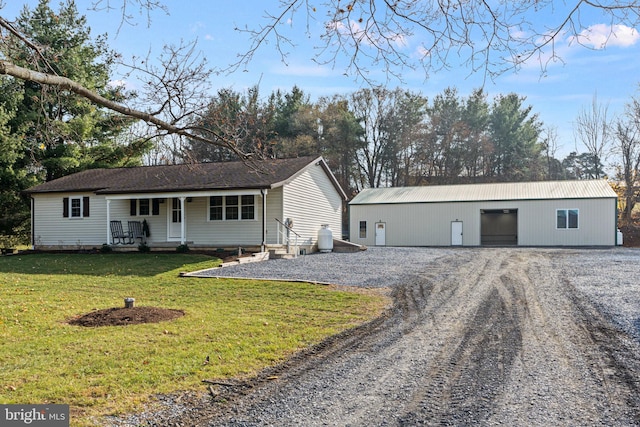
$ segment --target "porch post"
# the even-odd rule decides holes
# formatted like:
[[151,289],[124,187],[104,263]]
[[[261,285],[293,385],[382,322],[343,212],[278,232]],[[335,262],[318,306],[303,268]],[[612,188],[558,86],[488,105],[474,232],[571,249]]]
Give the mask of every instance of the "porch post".
[[185,232],[186,214],[186,210],[185,212],[186,205],[185,203],[186,197],[183,196],[179,198],[180,202],[180,209],[182,217],[181,220],[181,236],[180,241],[183,246],[186,242]]
[[267,229],[266,231],[267,225],[267,211],[266,207],[267,207],[266,201],[268,190],[266,189],[261,189],[262,199],[262,239],[261,252],[266,252]]
[[110,199],[106,199],[106,208],[107,206],[106,213],[106,220],[107,244],[110,245],[112,244],[110,229],[110,205],[111,201]]

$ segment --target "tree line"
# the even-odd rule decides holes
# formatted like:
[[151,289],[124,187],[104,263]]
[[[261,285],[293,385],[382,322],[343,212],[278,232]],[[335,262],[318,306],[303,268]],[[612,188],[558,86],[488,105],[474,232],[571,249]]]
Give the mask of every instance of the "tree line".
[[[490,100],[483,89],[476,89],[467,97],[461,96],[455,88],[448,88],[430,100],[422,94],[401,89],[365,88],[349,94],[322,98],[314,102],[297,86],[288,92],[276,91],[265,97],[260,96],[258,86],[243,93],[229,89],[220,90],[212,100],[198,127],[211,128],[224,137],[238,140],[243,152],[252,152],[258,157],[272,158],[311,155],[323,155],[342,186],[353,194],[366,187],[428,185],[483,182],[597,178],[602,176],[602,159],[586,153],[572,153],[563,159],[556,159],[557,137],[545,127],[523,97],[513,93],[497,96]],[[182,161],[224,161],[234,159],[235,154],[216,146],[192,140],[178,149]]]

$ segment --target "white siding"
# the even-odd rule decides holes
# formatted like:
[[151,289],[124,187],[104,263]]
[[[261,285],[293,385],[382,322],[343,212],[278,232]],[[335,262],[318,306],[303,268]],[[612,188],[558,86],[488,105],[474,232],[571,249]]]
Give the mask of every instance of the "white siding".
[[[571,200],[514,201],[494,202],[393,204],[350,205],[350,242],[372,246],[375,245],[374,234],[374,226],[376,222],[386,222],[386,246],[451,246],[451,221],[463,221],[463,246],[477,246],[481,244],[480,209],[490,210],[517,209],[518,233],[518,246],[615,246],[615,199],[576,199]],[[579,209],[579,229],[556,229],[556,209]],[[359,221],[367,221],[367,234],[365,238],[359,238]]]
[[[59,246],[67,249],[94,246],[98,247],[107,242],[106,213],[105,198],[89,193],[65,193],[63,194],[42,194],[34,197],[33,210],[33,225],[34,229],[33,240],[36,248],[43,246]],[[90,196],[90,216],[82,218],[63,218],[63,197],[85,197]]]
[[[52,246],[68,248],[99,246],[107,242],[109,230],[107,222],[107,202],[104,197],[93,194],[39,194],[34,196],[34,242],[37,247]],[[253,245],[260,245],[262,240],[262,197],[255,196],[255,220],[208,221],[208,197],[194,197],[191,202],[185,202],[186,240],[194,244],[218,246]],[[149,244],[167,241],[168,223],[167,207],[170,206],[171,200],[167,198],[160,206],[159,215],[130,216],[130,199],[116,199],[109,202],[110,220],[121,220],[126,232],[128,221],[147,221],[151,235],[147,240]],[[83,218],[63,218],[63,197],[90,196],[90,216]]]
[[[276,244],[278,241],[277,231],[278,233],[278,225],[276,219],[284,222],[283,207],[283,187],[278,187],[268,191],[267,198],[267,244]],[[279,240],[282,244],[282,239]]]
[[[251,220],[221,220],[211,221],[208,219],[209,213],[209,197],[194,197],[191,202],[185,202],[186,220],[186,240],[195,244],[202,245],[220,246],[221,247],[243,245],[254,245],[259,246],[262,242],[262,196],[254,195],[254,208],[255,218]],[[234,195],[232,191],[228,195]]]
[[283,190],[283,212],[282,221],[291,218],[294,223],[293,230],[302,236],[302,242],[297,242],[302,245],[315,245],[317,241],[317,234],[323,224],[328,224],[333,232],[333,237],[341,238],[342,202],[342,198],[325,172],[322,166],[314,164],[285,186]]
[[[141,221],[146,220],[148,224],[150,235],[147,239],[148,244],[155,242],[162,242],[166,241],[166,210],[168,205],[166,200],[159,204],[159,215],[153,215],[143,215],[130,216],[130,199],[117,199],[109,201],[110,220],[119,220],[123,223],[123,228],[126,232],[128,221]],[[106,219],[106,211],[104,215]],[[103,208],[106,210],[106,206]]]
[[[536,246],[550,245],[557,246],[611,246],[615,245],[616,218],[615,214],[616,202],[612,199],[595,199],[589,200],[582,199],[578,200],[560,200],[535,203],[531,202],[528,208],[519,212],[518,219],[520,226],[520,244]],[[556,229],[556,209],[579,209],[578,229]]]

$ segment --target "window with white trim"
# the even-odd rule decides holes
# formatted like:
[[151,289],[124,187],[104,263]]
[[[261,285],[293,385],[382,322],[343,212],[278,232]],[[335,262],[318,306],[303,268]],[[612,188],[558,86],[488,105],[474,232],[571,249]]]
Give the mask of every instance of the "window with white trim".
[[139,202],[139,215],[142,216],[149,216],[150,214],[150,199],[139,199],[138,204]]
[[70,198],[70,217],[75,218],[83,217],[82,216],[82,200],[83,199],[74,197],[75,198]]
[[151,199],[147,198],[141,199],[130,199],[130,216],[152,216],[159,215],[159,211],[160,199],[155,198]]
[[255,220],[255,195],[244,195],[242,196],[210,196],[209,201],[209,220],[212,221],[239,220]]
[[223,196],[210,196],[209,216],[209,220],[223,220],[224,216],[223,215]]
[[63,197],[63,218],[80,218],[89,217],[89,205],[90,199],[86,196],[76,196],[72,197]]
[[225,196],[225,220],[235,220],[239,219],[239,200],[238,196]]
[[365,221],[360,221],[359,224],[359,238],[366,238],[367,236],[367,222]]
[[579,209],[556,209],[556,229],[578,229],[579,221]]
[[241,219],[246,220],[250,220],[255,219],[255,214],[254,195],[243,195],[241,198]]

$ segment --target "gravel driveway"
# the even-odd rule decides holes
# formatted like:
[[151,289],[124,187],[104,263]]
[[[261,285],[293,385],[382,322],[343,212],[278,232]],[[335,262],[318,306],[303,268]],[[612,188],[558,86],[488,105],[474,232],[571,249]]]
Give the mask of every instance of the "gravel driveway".
[[499,248],[451,249],[395,248],[372,248],[357,254],[316,254],[293,260],[271,261],[221,269],[206,274],[221,276],[292,279],[370,287],[391,287],[394,304],[388,315],[323,344],[236,387],[220,386],[219,401],[188,399],[179,405],[169,400],[164,414],[141,415],[113,424],[232,426],[282,425],[286,426],[453,425],[588,425],[617,426],[640,425],[640,351],[638,330],[640,251],[623,248],[596,250]]
[[455,249],[418,248],[386,248],[374,247],[363,251],[352,253],[315,253],[293,259],[279,259],[256,263],[250,263],[202,271],[196,275],[202,277],[231,277],[288,280],[297,280],[310,282],[374,288],[381,287],[393,287],[410,277],[416,277],[425,265],[456,254]]

